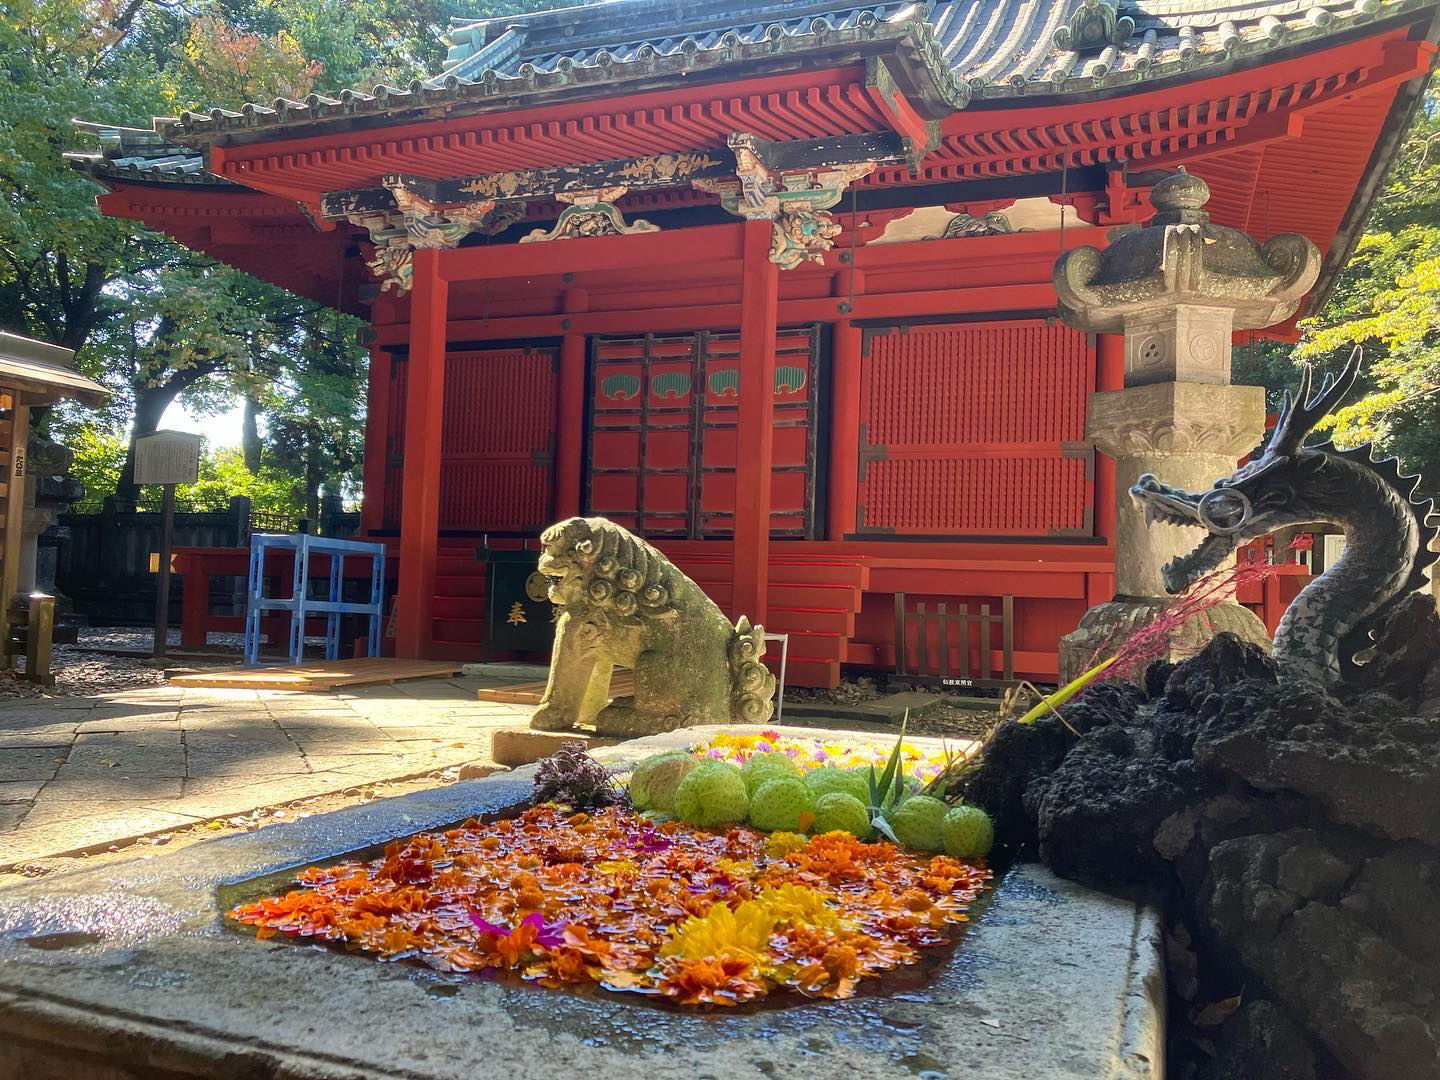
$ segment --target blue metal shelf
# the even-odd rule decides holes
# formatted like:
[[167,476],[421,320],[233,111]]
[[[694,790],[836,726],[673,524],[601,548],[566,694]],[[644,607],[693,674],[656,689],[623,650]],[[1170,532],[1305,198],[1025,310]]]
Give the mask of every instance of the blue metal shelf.
[[[385,553],[384,544],[300,534],[253,533],[251,547],[244,642],[246,664],[259,665],[261,615],[267,612],[288,611],[291,615],[289,661],[298,665],[303,658],[306,619],[312,616],[326,615],[325,656],[328,661],[338,659],[340,618],[343,613],[369,616],[368,656],[379,656],[382,623]],[[267,550],[295,552],[292,592],[288,599],[264,596],[264,564]],[[346,602],[341,600],[344,577],[344,561],[347,556],[371,558],[369,603]],[[309,598],[310,555],[330,555],[327,600]]]

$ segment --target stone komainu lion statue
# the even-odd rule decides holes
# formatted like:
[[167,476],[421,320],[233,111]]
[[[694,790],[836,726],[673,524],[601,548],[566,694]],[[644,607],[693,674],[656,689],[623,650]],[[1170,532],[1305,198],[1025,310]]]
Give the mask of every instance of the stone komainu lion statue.
[[[739,722],[761,723],[771,717],[776,680],[761,661],[764,651],[763,629],[743,618],[733,627],[715,603],[659,551],[621,527],[603,518],[571,518],[544,531],[539,569],[550,581],[549,599],[560,608],[548,685],[530,726],[555,732],[593,723],[600,734],[639,735],[701,724]],[[634,669],[634,701],[608,704],[612,664]]]

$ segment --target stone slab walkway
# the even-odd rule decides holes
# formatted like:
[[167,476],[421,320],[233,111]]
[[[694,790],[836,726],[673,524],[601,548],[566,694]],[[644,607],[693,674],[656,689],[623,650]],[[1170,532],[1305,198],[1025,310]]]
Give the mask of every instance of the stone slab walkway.
[[325,693],[163,687],[80,698],[51,698],[0,704],[0,870],[41,857],[94,851],[139,837],[371,783],[412,778],[467,763],[489,764],[494,729],[528,723],[528,707],[476,701],[475,690],[498,680],[464,676],[418,680]]

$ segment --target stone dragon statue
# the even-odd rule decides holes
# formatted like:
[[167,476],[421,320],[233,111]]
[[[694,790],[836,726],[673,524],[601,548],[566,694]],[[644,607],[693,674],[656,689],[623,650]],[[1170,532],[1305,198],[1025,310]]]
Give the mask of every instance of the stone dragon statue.
[[[530,725],[537,730],[562,731],[593,724],[598,734],[632,736],[704,724],[738,722],[761,723],[770,718],[777,681],[761,661],[765,646],[763,630],[742,616],[733,627],[713,601],[654,547],[605,518],[573,518],[549,527],[543,534],[539,570],[549,581],[548,599],[560,608],[547,688]],[[635,682],[633,702],[609,699],[613,664],[632,668]]]
[[1375,459],[1369,444],[1342,451],[1329,442],[1305,445],[1303,440],[1319,420],[1336,407],[1353,386],[1361,367],[1358,348],[1337,378],[1327,376],[1312,397],[1312,369],[1305,367],[1296,396],[1285,395],[1276,424],[1264,449],[1231,476],[1217,480],[1211,490],[1198,494],[1170,487],[1146,473],[1129,490],[1145,508],[1147,520],[1198,526],[1209,533],[1193,551],[1170,561],[1161,569],[1167,591],[1178,594],[1220,566],[1238,546],[1284,527],[1327,524],[1341,528],[1346,540],[1345,554],[1300,593],[1282,617],[1274,637],[1273,654],[1282,676],[1323,686],[1334,684],[1355,670],[1356,656],[1371,645],[1371,635],[1398,601],[1424,583],[1424,570],[1440,556],[1430,549],[1440,530],[1432,501],[1412,499],[1419,478],[1403,474],[1395,458]]

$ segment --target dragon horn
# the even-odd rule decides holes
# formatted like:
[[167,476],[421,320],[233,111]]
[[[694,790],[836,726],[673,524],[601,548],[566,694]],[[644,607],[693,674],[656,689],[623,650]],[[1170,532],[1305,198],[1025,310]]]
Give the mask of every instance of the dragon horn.
[[1292,454],[1298,451],[1306,435],[1312,430],[1316,423],[1334,409],[1352,388],[1358,376],[1363,358],[1363,349],[1356,345],[1339,376],[1325,376],[1318,392],[1312,396],[1313,368],[1308,364],[1304,366],[1296,396],[1292,399],[1287,391],[1283,397],[1280,413],[1273,435],[1267,448],[1267,453]]

